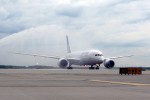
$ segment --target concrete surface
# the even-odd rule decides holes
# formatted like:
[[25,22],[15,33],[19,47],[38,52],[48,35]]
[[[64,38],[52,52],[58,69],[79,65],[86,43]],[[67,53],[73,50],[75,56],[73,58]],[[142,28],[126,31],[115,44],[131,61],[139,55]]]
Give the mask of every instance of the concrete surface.
[[34,69],[1,69],[0,72],[0,100],[150,100],[150,71],[144,71],[142,75],[120,75],[118,74],[118,70],[109,70],[105,69],[97,70],[89,70],[85,69],[75,70],[65,70],[61,69],[51,70],[42,69],[38,70]]

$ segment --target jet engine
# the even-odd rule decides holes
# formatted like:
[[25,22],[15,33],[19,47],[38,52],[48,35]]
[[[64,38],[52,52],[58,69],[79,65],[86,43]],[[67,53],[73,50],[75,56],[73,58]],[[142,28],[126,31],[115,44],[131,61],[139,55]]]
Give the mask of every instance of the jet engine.
[[104,62],[104,66],[109,69],[110,69],[114,67],[115,63],[114,61],[109,59],[105,59]]
[[63,58],[59,60],[58,64],[60,68],[64,68],[69,67],[69,63],[70,64],[68,60],[64,58]]

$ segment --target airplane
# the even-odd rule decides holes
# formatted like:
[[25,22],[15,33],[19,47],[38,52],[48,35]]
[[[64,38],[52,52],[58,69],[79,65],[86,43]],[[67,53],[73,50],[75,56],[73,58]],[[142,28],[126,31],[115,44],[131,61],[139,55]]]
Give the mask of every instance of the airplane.
[[81,51],[77,52],[71,52],[71,49],[70,48],[68,36],[66,34],[67,50],[67,55],[62,57],[58,56],[48,56],[44,55],[32,54],[24,53],[12,52],[15,54],[25,55],[37,57],[50,58],[59,60],[58,61],[58,66],[61,68],[74,69],[70,66],[75,65],[79,65],[81,66],[90,65],[89,69],[92,70],[97,69],[95,70],[99,70],[101,64],[103,63],[105,67],[105,68],[110,69],[114,67],[115,65],[114,59],[122,58],[127,57],[132,57],[133,55],[120,56],[114,57],[105,58],[103,55],[103,53],[99,50],[94,49],[90,50]]

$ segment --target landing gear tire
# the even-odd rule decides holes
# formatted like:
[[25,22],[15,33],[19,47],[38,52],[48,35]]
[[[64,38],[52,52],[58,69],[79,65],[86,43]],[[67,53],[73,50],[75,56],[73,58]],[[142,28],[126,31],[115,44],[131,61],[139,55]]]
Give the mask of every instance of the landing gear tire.
[[96,69],[92,66],[88,68],[90,69],[88,70],[92,70]]
[[67,67],[68,70],[69,68],[69,70],[74,68],[71,67]]
[[98,67],[97,65],[96,70],[99,70],[99,66]]

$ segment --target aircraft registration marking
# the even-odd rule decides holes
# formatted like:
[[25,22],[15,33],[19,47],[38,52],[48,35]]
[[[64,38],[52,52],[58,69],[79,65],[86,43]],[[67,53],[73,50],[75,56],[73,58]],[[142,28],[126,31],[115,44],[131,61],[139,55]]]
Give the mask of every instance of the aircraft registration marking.
[[89,80],[92,82],[106,83],[117,84],[127,85],[136,86],[150,86],[150,84],[136,83],[125,82],[111,81],[97,80]]

